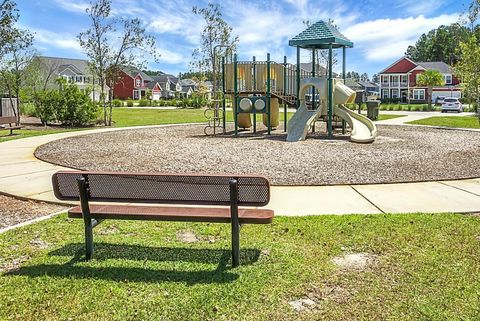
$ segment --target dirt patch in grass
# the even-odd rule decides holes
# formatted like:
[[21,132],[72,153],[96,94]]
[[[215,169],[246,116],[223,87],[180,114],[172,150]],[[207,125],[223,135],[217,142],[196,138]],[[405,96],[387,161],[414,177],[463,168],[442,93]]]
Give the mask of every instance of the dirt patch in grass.
[[361,271],[366,270],[373,266],[377,263],[378,259],[376,255],[368,253],[348,253],[341,256],[334,257],[332,261],[337,266],[343,271]]
[[0,229],[39,217],[43,216],[66,209],[66,207],[40,202],[19,200],[8,196],[0,195]]

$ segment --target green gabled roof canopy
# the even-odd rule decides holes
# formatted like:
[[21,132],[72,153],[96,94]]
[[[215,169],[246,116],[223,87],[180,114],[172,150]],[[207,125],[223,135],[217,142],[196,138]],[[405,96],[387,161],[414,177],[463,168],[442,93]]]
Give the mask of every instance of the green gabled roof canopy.
[[298,47],[308,49],[328,49],[331,44],[333,48],[347,47],[352,48],[354,44],[350,40],[338,31],[332,24],[322,21],[318,21],[296,36],[289,41],[290,46]]

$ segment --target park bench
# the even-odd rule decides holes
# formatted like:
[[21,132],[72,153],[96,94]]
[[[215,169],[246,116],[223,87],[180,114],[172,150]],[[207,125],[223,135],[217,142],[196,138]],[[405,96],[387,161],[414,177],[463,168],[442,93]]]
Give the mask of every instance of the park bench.
[[[61,171],[53,174],[52,181],[55,195],[58,199],[66,201],[80,201],[80,205],[68,210],[68,218],[83,218],[85,229],[86,260],[92,259],[93,253],[93,228],[106,219],[168,221],[224,223],[231,223],[232,259],[232,267],[239,266],[240,246],[239,230],[241,224],[267,224],[272,222],[274,214],[273,210],[253,208],[238,208],[240,207],[262,207],[268,204],[270,199],[270,184],[266,177],[251,175],[220,175],[129,173],[111,172],[68,171]],[[133,205],[129,203],[148,203],[148,205]],[[177,206],[161,206],[152,204],[168,204]],[[90,204],[90,202],[102,202],[103,204]],[[109,204],[113,202],[129,204]]]
[[[0,130],[10,130],[10,135],[12,135],[13,134],[13,130],[21,129],[22,127],[16,125],[16,118],[14,117],[7,117],[3,116],[5,117],[0,117]],[[9,125],[4,127],[2,125]]]

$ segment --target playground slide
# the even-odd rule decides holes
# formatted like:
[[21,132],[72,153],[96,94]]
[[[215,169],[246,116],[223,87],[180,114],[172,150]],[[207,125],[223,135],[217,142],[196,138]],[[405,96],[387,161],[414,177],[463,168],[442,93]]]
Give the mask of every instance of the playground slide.
[[315,120],[321,113],[321,108],[317,108],[316,110],[308,110],[304,102],[302,102],[299,108],[288,122],[287,129],[288,134],[287,137],[287,142],[295,142],[305,140],[308,132],[312,124]]
[[350,140],[354,142],[361,143],[368,143],[373,142],[377,134],[377,130],[376,126],[370,119],[355,112],[342,105],[337,105],[339,106],[334,106],[333,113],[341,118],[346,121],[349,125],[351,129],[351,133]]

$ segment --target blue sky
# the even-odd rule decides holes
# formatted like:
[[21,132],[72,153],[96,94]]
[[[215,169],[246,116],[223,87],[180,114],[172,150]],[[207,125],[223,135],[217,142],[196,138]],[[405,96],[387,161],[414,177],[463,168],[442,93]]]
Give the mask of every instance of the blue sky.
[[[285,54],[292,63],[295,59],[295,49],[288,46],[288,40],[304,29],[303,20],[315,21],[333,19],[341,31],[354,42],[355,48],[347,50],[347,69],[371,75],[381,70],[403,55],[408,45],[414,43],[421,34],[441,25],[456,22],[469,1],[449,0],[396,0],[388,1],[366,0],[361,1],[349,0],[276,0],[245,1],[225,0],[220,2],[223,8],[225,20],[233,27],[233,33],[240,37],[239,52],[240,59],[249,59],[254,55],[260,60],[265,59],[266,53],[270,52],[273,60],[282,61]],[[202,21],[191,12],[192,5],[203,6],[207,1],[180,0],[172,1],[130,0],[113,0],[113,11],[116,16],[134,16],[140,18],[149,32],[157,38],[157,47],[161,55],[159,63],[151,63],[149,67],[175,74],[188,70],[192,52],[199,44]],[[20,25],[28,28],[35,33],[35,45],[38,51],[44,55],[74,58],[85,58],[76,40],[76,34],[89,27],[89,20],[84,11],[88,4],[88,0],[17,0],[21,16]],[[308,52],[303,52],[302,61],[308,62]]]

